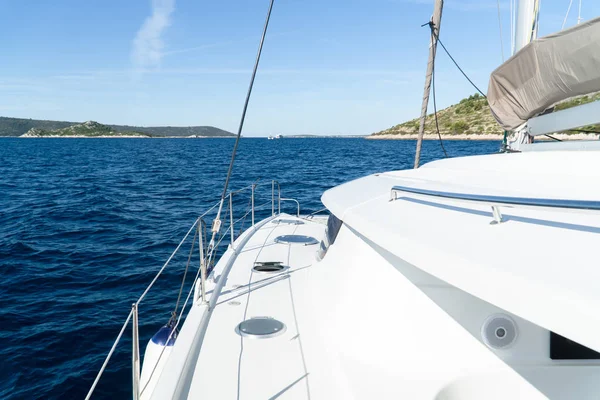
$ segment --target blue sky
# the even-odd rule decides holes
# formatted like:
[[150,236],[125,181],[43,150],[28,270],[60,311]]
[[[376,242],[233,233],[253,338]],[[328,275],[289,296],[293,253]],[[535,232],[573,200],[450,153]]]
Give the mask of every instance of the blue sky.
[[[236,129],[269,0],[55,0],[0,0],[0,116],[78,121],[93,120],[105,123],[137,125],[211,125],[232,131]],[[418,116],[422,94],[429,36],[427,29],[419,26],[429,20],[434,0],[276,0],[245,129],[247,136],[275,134],[368,134]],[[441,39],[468,74],[485,92],[490,72],[502,62],[496,0],[447,0],[442,23]],[[440,50],[436,78],[438,108],[446,107],[475,92]],[[542,0],[540,26],[541,35],[560,30],[570,0]],[[509,0],[501,0],[505,54],[509,52]],[[600,15],[600,5],[597,1],[583,0],[582,16],[586,20]],[[567,26],[576,23],[578,1],[574,0]]]

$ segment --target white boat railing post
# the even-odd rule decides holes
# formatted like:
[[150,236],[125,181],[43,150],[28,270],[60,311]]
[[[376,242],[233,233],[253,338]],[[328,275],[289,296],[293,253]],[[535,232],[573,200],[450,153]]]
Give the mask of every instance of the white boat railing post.
[[133,302],[132,306],[132,310],[133,318],[132,323],[133,327],[132,338],[132,373],[133,395],[133,400],[139,400],[140,396],[140,391],[139,387],[140,383],[140,361],[139,342],[138,319],[138,304]]
[[229,197],[229,201],[230,211],[229,210],[230,216],[230,224],[231,246],[233,249],[234,245],[235,236],[234,233],[234,226],[233,207],[233,202],[232,197],[233,199],[233,193],[230,193]]
[[281,214],[281,187],[279,183],[280,182],[277,182],[278,190],[278,214]]
[[276,181],[272,180],[272,211],[272,215],[275,215],[275,209],[274,207],[275,203],[275,199],[274,195],[275,195],[274,191],[275,187],[275,182]]
[[297,217],[300,217],[300,204],[298,200],[290,198],[281,198],[280,201],[291,201],[296,203],[297,207]]
[[251,191],[251,221],[253,226],[255,223],[255,211],[254,207],[255,195],[255,188],[256,184],[252,184]]

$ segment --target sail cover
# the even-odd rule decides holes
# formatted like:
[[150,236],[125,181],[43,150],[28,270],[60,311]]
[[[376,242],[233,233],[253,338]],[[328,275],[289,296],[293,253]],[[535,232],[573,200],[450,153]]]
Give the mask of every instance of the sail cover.
[[566,30],[532,41],[493,72],[491,76],[487,95],[490,108],[498,123],[506,130],[512,130],[559,101],[575,96],[600,91],[600,17]]

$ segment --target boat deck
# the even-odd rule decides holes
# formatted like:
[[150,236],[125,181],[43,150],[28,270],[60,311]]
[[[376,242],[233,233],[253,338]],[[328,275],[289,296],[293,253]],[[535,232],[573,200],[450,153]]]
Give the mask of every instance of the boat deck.
[[[267,223],[257,230],[240,251],[231,270],[212,315],[198,360],[189,398],[238,398],[251,393],[252,398],[273,398],[285,393],[295,398],[309,398],[308,373],[304,358],[302,340],[300,336],[301,328],[297,319],[295,304],[296,297],[308,295],[298,288],[295,282],[298,274],[310,274],[310,268],[315,264],[320,241],[325,231],[325,225],[284,215]],[[269,317],[285,323],[284,332],[268,339],[262,338],[242,337],[236,330],[238,323],[256,317]],[[268,273],[253,271],[256,262],[281,262],[285,268],[282,272]],[[301,235],[315,239],[313,244],[295,243],[291,244],[277,243],[274,239],[284,235]],[[214,382],[229,382],[225,386]],[[219,275],[218,266],[215,272]]]
[[392,188],[396,186],[412,187],[434,191],[525,198],[592,202],[600,198],[599,174],[600,160],[598,151],[574,151],[554,152],[547,151],[468,157],[436,161],[414,170],[377,174],[344,184],[325,193],[323,203],[346,224],[391,253],[430,274],[487,302],[600,352],[600,340],[598,335],[600,298],[597,288],[600,272],[595,266],[600,229],[600,213],[596,210],[582,210],[506,207],[500,207],[505,222],[494,226],[491,205],[466,203],[448,198],[400,193],[396,201],[390,201]]

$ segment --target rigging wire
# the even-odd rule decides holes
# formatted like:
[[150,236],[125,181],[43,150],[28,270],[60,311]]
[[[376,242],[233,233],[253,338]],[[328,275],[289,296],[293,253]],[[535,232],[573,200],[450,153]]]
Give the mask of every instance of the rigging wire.
[[274,0],[270,0],[270,2],[265,21],[253,69],[240,120],[235,142],[221,198],[215,221],[215,226],[213,229],[212,235],[208,250],[208,259],[210,260],[213,254],[215,241],[216,236],[220,227],[220,217],[225,199],[227,196],[227,191],[233,168],[239,142],[242,132],[248,106],[258,68],[263,47],[273,7],[274,3]]
[[562,25],[561,30],[564,29],[565,26],[570,12],[572,6],[573,0],[570,0],[568,8]]
[[[433,98],[434,116],[436,128],[437,133],[440,145],[446,158],[448,158],[448,155],[443,143],[443,142],[439,128],[437,113],[436,97],[435,82],[435,63],[437,52],[436,46],[433,46],[432,74],[432,92]],[[435,38],[434,30],[432,26],[431,34],[432,44]]]
[[180,288],[175,307],[172,313],[171,319],[167,325],[172,326],[171,324],[175,322],[179,305],[183,291],[186,279],[192,256],[194,250],[195,244],[199,231],[199,226],[197,226],[192,243],[185,269]]
[[221,199],[224,200],[226,196],[229,182],[231,176],[237,150],[244,124],[248,106],[258,68],[263,47],[274,2],[274,0],[271,0],[267,14],[256,58],[246,97],[240,121],[232,155]]
[[502,23],[500,7],[500,0],[497,0],[497,6],[498,16],[499,28],[500,38],[501,50],[502,60],[504,63],[505,59],[504,53],[503,38]]
[[441,45],[445,52],[452,61],[457,68],[467,80],[481,95],[487,99],[487,97],[479,88],[468,76],[459,65],[449,52],[434,30],[433,24],[431,21],[421,26],[429,25],[431,30],[432,34],[440,45]]
[[[427,25],[430,27],[432,38],[432,44],[434,39],[440,44],[448,56],[453,62],[457,68],[468,81],[483,97],[487,99],[487,97],[478,87],[468,76],[462,69],[446,48],[435,32],[433,21],[429,21],[428,23],[421,25],[423,26]],[[437,116],[436,96],[435,85],[435,62],[437,54],[437,48],[434,51],[432,74],[433,106],[434,104],[434,117],[436,125],[436,128],[440,144],[444,153],[447,159],[448,155],[445,149],[439,128],[439,124]]]
[[555,141],[562,142],[562,140],[555,137],[551,135],[547,134],[543,135]]

